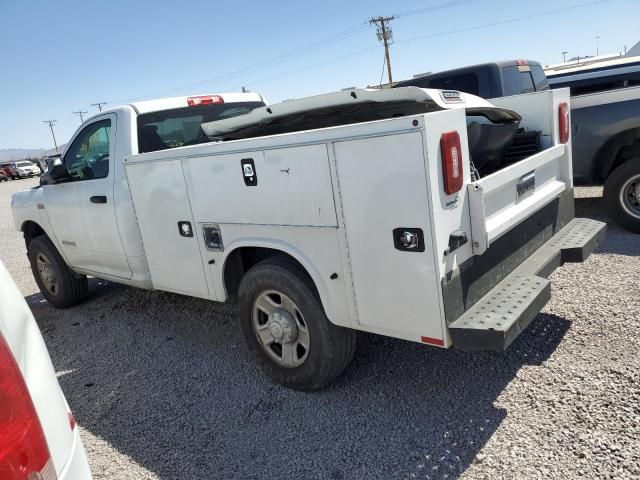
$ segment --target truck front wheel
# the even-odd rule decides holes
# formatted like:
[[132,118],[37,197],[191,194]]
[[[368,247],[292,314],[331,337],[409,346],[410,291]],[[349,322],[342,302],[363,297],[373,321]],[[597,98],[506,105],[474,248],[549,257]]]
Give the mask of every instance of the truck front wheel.
[[53,307],[63,309],[76,305],[83,301],[88,291],[87,277],[78,275],[71,271],[51,241],[47,236],[43,235],[32,239],[28,246],[28,255],[33,275],[40,290],[44,297]]
[[244,276],[239,287],[239,318],[249,350],[253,353],[264,372],[274,381],[290,388],[309,391],[323,388],[344,371],[351,361],[355,350],[355,331],[332,325],[326,315],[310,278],[299,266],[285,259],[275,257],[264,261],[251,268]]
[[607,209],[611,217],[619,224],[623,227],[633,232],[640,233],[640,158],[636,158],[625,162],[614,170],[605,182],[603,195]]

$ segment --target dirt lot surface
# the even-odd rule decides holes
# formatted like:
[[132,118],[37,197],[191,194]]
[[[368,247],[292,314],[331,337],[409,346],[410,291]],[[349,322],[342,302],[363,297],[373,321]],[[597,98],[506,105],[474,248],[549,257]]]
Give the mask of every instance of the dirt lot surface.
[[[600,478],[640,478],[640,237],[611,225],[606,240],[585,264],[569,264],[553,273],[553,299],[506,353],[463,353],[370,335],[360,335],[354,364],[328,390],[311,394],[295,392],[270,383],[255,367],[244,346],[232,307],[172,294],[139,290],[92,279],[90,298],[80,306],[64,311],[54,310],[41,297],[30,272],[21,235],[14,230],[10,210],[10,193],[36,185],[36,179],[0,183],[0,256],[27,299],[42,330],[60,382],[78,422],[96,479],[196,478],[253,479],[406,479],[465,478],[469,479]],[[577,189],[577,215],[604,218],[599,189]]]

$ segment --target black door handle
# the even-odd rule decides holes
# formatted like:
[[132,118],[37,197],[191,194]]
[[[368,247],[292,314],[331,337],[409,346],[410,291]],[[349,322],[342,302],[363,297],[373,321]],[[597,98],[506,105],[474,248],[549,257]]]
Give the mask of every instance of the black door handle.
[[91,203],[103,203],[101,204],[107,203],[107,197],[105,196],[91,196],[90,199]]

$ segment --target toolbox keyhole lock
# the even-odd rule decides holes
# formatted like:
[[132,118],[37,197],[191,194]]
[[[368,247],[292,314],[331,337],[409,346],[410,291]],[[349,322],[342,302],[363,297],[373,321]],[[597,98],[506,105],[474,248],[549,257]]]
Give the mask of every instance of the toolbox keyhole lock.
[[425,248],[424,242],[424,238],[422,229],[409,227],[401,227],[393,230],[394,245],[396,249],[409,252],[424,252]]

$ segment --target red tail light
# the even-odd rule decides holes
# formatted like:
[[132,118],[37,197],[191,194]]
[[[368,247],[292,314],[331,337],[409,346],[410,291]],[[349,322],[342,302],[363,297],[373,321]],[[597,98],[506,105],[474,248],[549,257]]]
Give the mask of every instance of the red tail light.
[[570,125],[569,108],[567,103],[561,103],[558,110],[559,116],[559,139],[560,143],[564,144],[568,142],[570,133]]
[[32,401],[21,373],[11,351],[4,338],[0,334],[0,478],[4,480],[23,480],[35,478],[50,479],[55,479],[56,475],[44,434]]
[[456,193],[462,188],[463,182],[463,161],[460,141],[460,137],[457,131],[452,131],[441,134],[441,145],[443,168],[444,191],[449,195]]
[[218,95],[209,95],[207,96],[202,96],[188,97],[187,102],[189,106],[195,106],[215,104],[223,104],[224,102],[223,98]]

